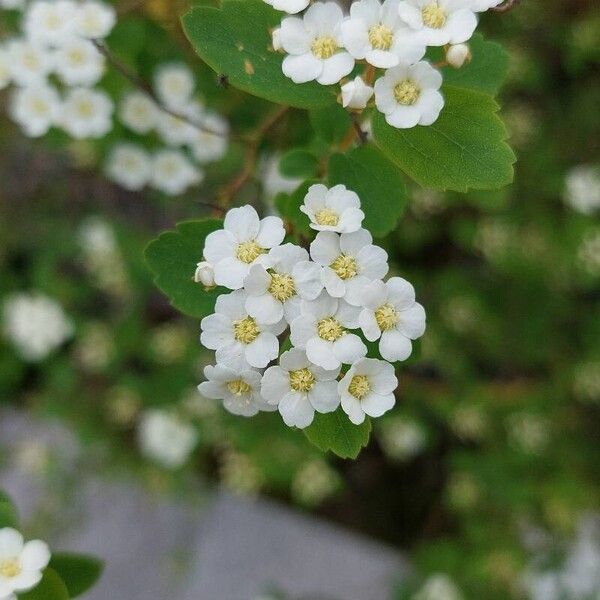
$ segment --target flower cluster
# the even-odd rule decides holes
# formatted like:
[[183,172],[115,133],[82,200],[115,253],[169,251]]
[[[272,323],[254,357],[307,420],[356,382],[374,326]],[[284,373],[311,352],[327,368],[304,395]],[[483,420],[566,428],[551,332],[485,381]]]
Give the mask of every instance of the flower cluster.
[[[382,281],[388,271],[387,252],[374,244],[371,234],[362,227],[364,216],[358,195],[340,184],[329,189],[323,183],[310,186],[301,209],[309,217],[311,228],[317,232],[308,250],[291,243],[282,243],[285,236],[284,224],[279,217],[270,216],[261,220],[252,206],[231,209],[225,217],[224,228],[206,236],[203,262],[199,263],[196,279],[206,286],[217,285],[233,290],[217,298],[215,312],[201,321],[201,343],[216,352],[216,365],[205,368],[206,381],[199,385],[199,392],[209,398],[222,400],[226,409],[235,414],[252,416],[261,411],[279,411],[286,425],[304,428],[313,422],[315,412],[326,413],[335,411],[340,404],[354,425],[362,423],[366,416],[379,417],[395,405],[394,392],[398,383],[392,362],[406,360],[411,353],[413,340],[421,336],[425,329],[425,311],[416,301],[413,285],[398,276]],[[379,343],[380,359],[367,357],[366,340]],[[280,355],[280,337],[288,328],[291,347]]]
[[203,180],[204,174],[199,166],[222,158],[227,150],[228,123],[219,115],[206,109],[194,96],[196,84],[193,73],[184,65],[179,63],[169,63],[158,68],[154,78],[154,92],[162,104],[161,107],[145,93],[137,90],[130,91],[121,100],[118,110],[118,117],[121,123],[135,135],[146,136],[154,134],[162,146],[151,154],[139,143],[121,142],[114,146],[108,159],[106,170],[112,180],[129,190],[140,190],[148,185],[168,195],[177,195]]
[[115,23],[115,11],[111,6],[97,0],[85,0],[78,2],[71,0],[36,0],[27,5],[21,21],[21,36],[7,41],[0,46],[0,87],[5,87],[11,83],[15,86],[9,107],[10,115],[29,137],[42,137],[53,127],[59,127],[74,139],[98,138],[104,136],[112,127],[113,102],[104,91],[94,88],[104,74],[105,60],[95,47],[92,40],[101,39],[109,34]]
[[0,600],[17,600],[17,595],[30,590],[36,586],[42,580],[42,572],[50,561],[50,552],[46,543],[39,540],[30,541],[26,543],[21,533],[12,528],[7,527],[0,529]]
[[[330,85],[342,81],[341,92],[343,106],[354,110],[364,110],[374,93],[376,108],[383,113],[388,123],[397,128],[409,128],[419,125],[430,125],[436,121],[444,105],[444,100],[440,90],[443,76],[424,57],[428,46],[446,46],[446,63],[458,69],[471,57],[466,41],[470,39],[477,25],[476,13],[500,4],[499,0],[376,0],[358,0],[352,3],[347,16],[336,2],[315,2],[309,6],[309,0],[264,0],[276,8],[291,14],[297,14],[307,9],[302,16],[285,17],[273,34],[273,48],[287,53],[282,64],[283,73],[297,84],[316,80],[319,84]],[[367,64],[363,76],[345,79],[354,71],[356,60]],[[384,69],[383,75],[376,79],[376,69]]]
[[[113,7],[98,0],[35,0],[25,6],[20,25],[21,36],[0,44],[0,89],[14,85],[9,107],[10,115],[28,137],[42,137],[55,126],[76,140],[101,139],[113,130],[116,99],[101,87],[107,59],[96,45],[110,33],[116,22],[116,15]],[[140,138],[139,144],[126,141],[116,143],[107,158],[106,171],[110,179],[129,190],[140,190],[148,185],[168,195],[177,195],[202,181],[204,176],[200,166],[222,158],[227,149],[228,124],[222,117],[204,108],[194,96],[196,84],[193,72],[183,64],[169,62],[156,70],[153,89],[157,103],[144,91],[130,91],[121,99],[117,112],[118,119],[129,131],[129,137]],[[145,149],[156,140],[161,144],[151,154]]]

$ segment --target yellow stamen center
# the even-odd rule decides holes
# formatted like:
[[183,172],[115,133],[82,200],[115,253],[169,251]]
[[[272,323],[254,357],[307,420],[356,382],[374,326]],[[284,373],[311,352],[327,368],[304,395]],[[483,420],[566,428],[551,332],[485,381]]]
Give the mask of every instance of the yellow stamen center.
[[439,5],[437,1],[434,1],[422,9],[422,20],[425,25],[431,28],[437,29],[441,28],[445,25],[447,17],[446,13]]
[[333,211],[327,208],[325,208],[316,212],[315,217],[317,224],[324,226],[337,226],[339,220],[339,216]]
[[361,400],[369,393],[370,389],[370,384],[367,376],[363,375],[355,375],[352,379],[349,386],[348,390],[350,394],[359,400]]
[[314,40],[311,45],[311,50],[314,56],[320,59],[327,59],[334,55],[338,48],[338,44],[334,37],[328,36],[322,36]]
[[312,373],[308,368],[303,368],[298,370],[289,372],[290,387],[295,391],[300,392],[308,392],[313,388],[315,381],[314,375]]
[[84,64],[85,60],[85,56],[83,52],[78,49],[73,49],[68,54],[68,58],[72,65],[80,66],[80,65]]
[[317,322],[317,332],[320,338],[330,342],[336,341],[337,340],[344,335],[345,331],[344,327],[340,324],[338,320],[333,317],[327,317]]
[[240,380],[231,381],[227,383],[227,387],[230,392],[231,393],[236,396],[240,396],[248,394],[251,390],[251,386],[245,382],[240,379]]
[[413,105],[418,100],[420,93],[419,87],[413,82],[407,79],[400,82],[394,87],[394,97],[399,104],[406,105]]
[[358,267],[355,259],[351,256],[341,254],[330,264],[330,268],[343,280],[349,279],[357,275],[358,271]]
[[378,308],[375,312],[375,318],[379,327],[381,331],[386,331],[394,328],[398,321],[398,317],[397,313],[395,309],[392,305],[388,304],[384,304]]
[[31,107],[32,111],[37,115],[41,116],[45,116],[48,112],[49,107],[46,102],[38,98],[32,100]]
[[291,275],[287,274],[271,273],[271,281],[268,288],[268,292],[277,300],[280,302],[284,302],[288,300],[296,294],[295,284]]
[[19,563],[16,559],[7,559],[0,562],[0,576],[8,579],[13,578],[19,575],[22,571],[21,567]]
[[94,106],[90,101],[82,100],[77,104],[76,109],[77,113],[82,117],[87,118],[91,118],[94,113]]
[[250,344],[257,338],[260,333],[259,329],[254,318],[250,317],[247,317],[243,319],[233,322],[234,336],[236,340],[244,344]]
[[391,48],[393,41],[393,31],[385,25],[380,23],[371,27],[368,32],[369,41],[374,49],[387,51]]
[[254,262],[260,255],[266,253],[266,250],[258,245],[254,240],[240,243],[236,249],[236,257],[241,261],[247,264]]

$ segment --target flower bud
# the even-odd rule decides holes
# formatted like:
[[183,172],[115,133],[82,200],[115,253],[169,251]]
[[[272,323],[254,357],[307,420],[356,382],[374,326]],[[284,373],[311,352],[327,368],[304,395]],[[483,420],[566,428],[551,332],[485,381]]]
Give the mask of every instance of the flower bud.
[[214,270],[212,265],[206,261],[202,261],[197,264],[197,268],[194,277],[194,282],[203,284],[207,288],[211,288],[215,286],[214,275]]
[[274,51],[278,51],[282,49],[282,47],[280,39],[281,29],[277,28],[272,31],[272,44]]
[[466,63],[470,62],[472,56],[468,44],[456,44],[449,47],[446,52],[446,60],[450,66],[457,69],[461,68]]
[[342,85],[341,89],[342,95],[342,104],[345,108],[358,109],[362,109],[366,108],[368,102],[373,94],[373,88],[365,83],[358,75],[354,80]]

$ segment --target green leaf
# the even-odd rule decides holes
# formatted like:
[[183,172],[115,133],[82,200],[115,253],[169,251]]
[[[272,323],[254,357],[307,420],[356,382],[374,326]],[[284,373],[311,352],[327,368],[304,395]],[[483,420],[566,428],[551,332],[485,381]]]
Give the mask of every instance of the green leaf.
[[4,492],[0,490],[0,528],[8,527],[17,528],[19,520],[18,515],[18,511],[9,496]]
[[437,121],[429,126],[419,126],[409,129],[397,129],[388,125],[383,114],[376,112],[373,119],[373,132],[376,142],[384,153],[421,186],[441,190],[450,190],[465,192],[469,189],[498,189],[511,183],[514,175],[513,168],[516,156],[506,142],[507,134],[505,126],[496,113],[499,107],[492,97],[481,92],[448,86],[443,89],[446,103]]
[[279,25],[282,15],[260,0],[224,0],[221,9],[205,6],[192,8],[182,19],[184,31],[199,56],[217,73],[226,76],[231,85],[254,95],[280,104],[303,108],[323,107],[336,102],[336,90],[334,86],[322,86],[315,82],[296,84],[282,73],[283,55],[272,50],[271,30]]
[[309,120],[316,134],[325,142],[329,144],[333,144],[341,142],[348,132],[352,125],[351,117],[347,111],[339,104],[332,105],[332,106],[316,110],[309,111]]
[[92,587],[97,582],[101,575],[103,570],[103,562],[93,557],[85,555],[66,553],[56,553],[51,556],[50,567],[56,571],[66,585],[70,597],[74,598],[84,593]]
[[314,177],[318,174],[319,163],[317,157],[313,154],[305,150],[295,149],[284,154],[280,159],[279,168],[281,174],[287,177],[294,178],[303,178]]
[[206,291],[201,284],[195,283],[193,279],[197,262],[201,262],[205,238],[210,233],[223,227],[222,221],[214,219],[209,220],[189,221],[177,224],[176,230],[164,232],[147,246],[145,253],[146,262],[155,275],[155,283],[160,290],[167,295],[172,305],[183,313],[193,317],[201,318],[212,312],[217,296],[223,291],[218,288]]
[[379,149],[371,145],[367,145],[358,147],[346,154],[335,154],[330,157],[329,164],[329,185],[343,184],[349,189],[355,191],[361,199],[361,207],[365,214],[363,226],[370,231],[376,237],[382,237],[394,229],[407,201],[407,196],[404,181],[397,167],[384,156]]
[[[495,95],[499,91],[507,76],[509,65],[509,55],[499,43],[486,41],[481,34],[475,34],[469,42],[473,60],[459,69],[455,69],[449,66],[442,69],[445,84],[459,87],[476,89]],[[433,62],[444,60],[444,51],[440,48],[431,48],[429,55]]]
[[371,423],[368,416],[361,425],[354,425],[340,407],[336,412],[326,414],[316,413],[313,423],[307,428],[303,430],[309,441],[323,451],[330,451],[342,458],[356,458],[362,448],[367,445],[371,430]]
[[68,590],[65,584],[57,573],[50,567],[44,571],[42,579],[38,585],[33,589],[27,592],[18,594],[19,600],[69,600],[69,595]]

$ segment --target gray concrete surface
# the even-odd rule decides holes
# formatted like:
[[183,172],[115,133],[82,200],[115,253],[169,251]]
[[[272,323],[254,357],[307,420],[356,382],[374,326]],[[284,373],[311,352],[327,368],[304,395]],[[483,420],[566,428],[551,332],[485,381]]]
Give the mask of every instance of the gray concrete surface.
[[[154,497],[134,484],[107,480],[97,475],[86,474],[75,496],[62,507],[61,526],[51,534],[50,544],[55,548],[92,553],[106,560],[106,570],[100,585],[86,596],[86,600],[258,600],[271,586],[285,591],[289,598],[307,600],[389,600],[392,583],[407,573],[407,564],[393,549],[264,499],[250,500],[234,497],[222,491],[218,492],[204,505],[195,505],[172,498]],[[6,448],[17,447],[28,439],[59,445],[66,455],[77,452],[75,443],[58,427],[30,420],[20,415],[0,413],[0,442]],[[53,483],[23,468],[22,461],[9,461],[0,474],[0,486],[12,495],[27,518],[43,505]]]

